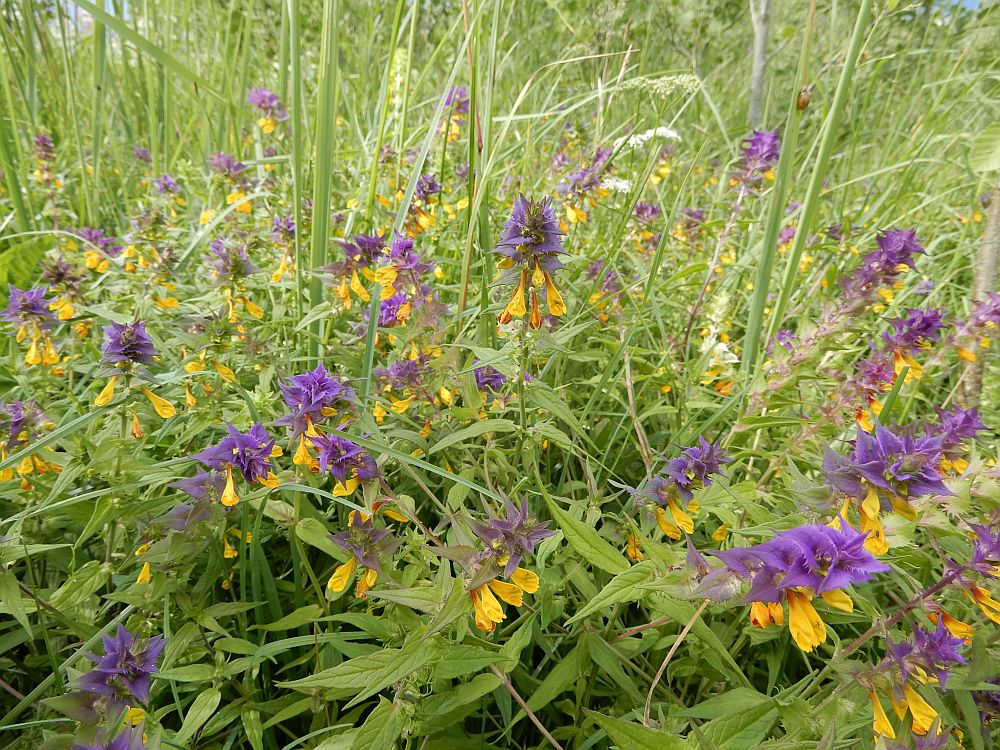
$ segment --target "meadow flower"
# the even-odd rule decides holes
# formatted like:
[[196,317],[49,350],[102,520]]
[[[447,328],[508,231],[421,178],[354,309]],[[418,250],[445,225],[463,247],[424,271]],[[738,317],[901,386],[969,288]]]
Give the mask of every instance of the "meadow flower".
[[161,176],[153,180],[153,184],[159,194],[175,194],[179,192],[179,186],[175,179],[170,175],[165,173]]
[[320,363],[314,370],[293,376],[279,386],[286,406],[291,411],[276,421],[275,424],[290,427],[292,439],[306,435],[315,436],[315,426],[325,423],[328,418],[336,416],[341,409],[352,404],[355,400],[354,390],[347,382],[328,373],[324,365]]
[[[473,560],[474,584],[470,593],[476,626],[483,631],[492,632],[497,624],[506,618],[500,600],[514,606],[522,606],[524,593],[534,594],[538,589],[538,575],[520,566],[526,554],[533,553],[537,543],[555,534],[555,530],[547,529],[547,522],[536,523],[529,515],[527,500],[523,501],[520,507],[504,497],[504,518],[491,515],[485,523],[472,521],[472,529],[486,547]],[[498,579],[498,575],[508,578],[507,582]]]
[[76,231],[76,235],[85,243],[97,249],[102,254],[111,257],[117,257],[121,252],[123,248],[115,237],[105,235],[105,230],[101,228],[80,227]]
[[866,582],[876,573],[887,572],[889,568],[876,560],[864,547],[866,534],[856,532],[844,523],[841,529],[817,525],[805,525],[778,533],[773,539],[750,547],[707,551],[722,560],[729,572],[741,578],[750,579],[751,586],[743,601],[770,604],[786,600],[788,604],[788,622],[792,637],[801,650],[808,652],[826,640],[826,628],[811,602],[818,595],[835,608],[852,611],[853,603],[843,589],[849,585]]
[[351,556],[349,560],[335,569],[326,586],[332,591],[338,593],[345,589],[357,567],[361,565],[362,571],[355,587],[355,597],[366,598],[366,593],[374,584],[382,570],[380,557],[387,555],[398,545],[398,541],[392,537],[390,530],[375,527],[372,517],[358,511],[352,511],[349,515],[349,525],[347,530],[329,536],[331,541]]
[[507,381],[507,377],[490,365],[484,365],[473,369],[477,389],[481,391],[499,391]]
[[383,253],[385,246],[385,238],[379,235],[352,234],[349,240],[338,242],[345,253],[345,259],[328,266],[321,270],[334,276],[336,296],[340,299],[344,310],[350,310],[352,302],[351,297],[352,293],[364,302],[370,301],[370,296],[359,275],[360,271],[370,280],[374,280],[374,272],[369,269]]
[[46,133],[38,133],[33,140],[34,151],[36,159],[42,162],[50,162],[54,159],[55,151],[55,146],[51,137]]
[[562,231],[559,226],[551,199],[547,198],[538,203],[521,195],[515,201],[511,217],[506,223],[496,250],[503,257],[498,265],[511,276],[517,275],[518,283],[510,300],[498,317],[498,321],[503,324],[524,316],[528,309],[524,301],[530,276],[531,312],[528,325],[537,329],[541,324],[537,290],[544,286],[546,303],[550,314],[558,317],[565,314],[566,306],[552,279],[552,275],[564,266],[558,256],[566,253],[561,244]]
[[227,422],[227,435],[216,445],[196,454],[192,457],[211,468],[225,473],[226,481],[219,498],[223,505],[231,508],[240,501],[236,492],[233,477],[233,467],[237,468],[247,483],[256,482],[270,486],[278,480],[271,471],[272,466],[270,458],[281,455],[281,449],[275,445],[275,440],[270,437],[262,424],[256,423],[244,434]]
[[245,245],[228,242],[224,237],[213,241],[209,244],[210,254],[210,265],[213,270],[212,274],[218,285],[238,288],[247,276],[261,272],[260,268],[253,263],[249,256]]
[[699,445],[685,449],[680,456],[667,463],[664,472],[674,483],[681,498],[689,502],[693,497],[693,491],[709,486],[713,475],[720,475],[722,465],[731,461],[718,443],[710,443],[699,435]]
[[768,175],[778,160],[780,153],[780,138],[778,130],[755,130],[743,141],[741,156],[741,169],[740,176],[745,181],[752,181]]
[[69,750],[148,750],[144,737],[144,731],[142,726],[126,725],[119,730],[115,736],[97,745],[87,745],[74,741]]
[[272,134],[276,128],[277,123],[287,120],[288,112],[279,100],[276,94],[264,88],[250,88],[247,96],[246,103],[258,111],[259,117],[257,124],[265,134]]
[[643,201],[639,201],[636,206],[633,212],[635,218],[644,223],[649,223],[659,218],[661,212],[658,206],[648,202]]
[[[111,373],[111,377],[94,402],[96,406],[104,406],[112,400],[118,378],[124,376],[129,379],[134,375],[144,375],[143,365],[151,364],[158,355],[152,341],[148,335],[142,322],[137,321],[132,323],[124,324],[113,323],[109,326],[104,327],[104,341],[102,345],[101,365],[104,371]],[[148,388],[143,388],[142,392],[148,399],[159,416],[169,418],[175,416],[175,409],[171,404],[155,394]]]
[[208,164],[212,172],[229,181],[234,182],[238,181],[239,175],[247,169],[247,165],[238,161],[232,156],[224,152],[216,152],[209,157]]
[[591,163],[571,173],[567,177],[558,187],[559,192],[564,196],[567,216],[571,223],[586,222],[588,217],[584,207],[587,203],[592,206],[597,206],[595,196],[601,197],[608,193],[602,182],[602,177],[612,153],[610,149],[598,148]]
[[[30,444],[40,437],[43,431],[51,429],[54,425],[50,418],[31,400],[26,401],[14,401],[7,404],[0,404],[0,460],[6,460],[8,449]],[[43,474],[51,470],[57,473],[61,470],[57,464],[50,464],[42,459],[38,452],[25,457],[17,467],[16,472],[22,479],[21,489],[31,488],[26,476],[33,473]],[[0,481],[8,481],[14,478],[14,468],[0,470]]]
[[3,318],[15,328],[15,340],[20,343],[26,339],[30,342],[24,360],[28,367],[41,364],[47,366],[56,365],[59,361],[59,356],[52,342],[49,332],[55,323],[56,317],[52,311],[55,301],[45,298],[48,287],[22,290],[9,283],[8,288],[8,307],[0,313]]
[[[148,703],[153,674],[159,671],[157,664],[165,645],[165,639],[159,636],[138,642],[135,636],[119,623],[115,636],[111,637],[105,633],[101,634],[104,647],[104,655],[86,655],[95,664],[93,668],[79,678],[76,686],[82,691],[104,697],[111,706],[123,708],[133,700],[143,705]],[[118,711],[108,710],[109,715],[117,715]]]
[[139,162],[147,164],[151,162],[151,155],[149,150],[142,146],[135,146],[132,150],[133,157]]
[[362,482],[371,481],[379,476],[378,466],[374,458],[365,450],[335,430],[330,433],[310,438],[310,442],[318,451],[318,468],[321,475],[328,471],[340,482],[334,494],[349,495]]
[[870,301],[880,289],[894,285],[900,274],[915,267],[914,255],[925,253],[913,230],[886,230],[879,233],[876,238],[876,248],[862,255],[860,266],[846,276],[842,282],[846,306]]
[[933,675],[942,688],[946,685],[949,675],[949,666],[953,664],[963,665],[967,663],[958,650],[964,643],[964,639],[953,636],[943,622],[939,621],[933,631],[927,630],[917,624],[912,627],[911,640],[895,643],[887,637],[889,661],[899,667],[901,678],[904,682],[913,676],[922,681]]
[[445,103],[445,108],[458,114],[467,114],[469,111],[469,97],[467,88],[463,86],[449,88]]

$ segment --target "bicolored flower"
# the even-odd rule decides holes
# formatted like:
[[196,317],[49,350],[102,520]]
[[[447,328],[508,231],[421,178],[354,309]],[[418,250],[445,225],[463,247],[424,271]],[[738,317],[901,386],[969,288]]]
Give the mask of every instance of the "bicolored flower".
[[104,328],[104,341],[102,347],[101,365],[105,368],[127,371],[139,366],[152,364],[158,355],[152,340],[147,333],[143,322],[138,321],[124,324],[114,323]]
[[0,313],[3,318],[14,327],[16,341],[20,343],[27,339],[31,342],[23,360],[28,367],[40,364],[50,366],[59,363],[59,356],[54,347],[49,332],[55,323],[56,317],[52,311],[56,302],[45,298],[48,287],[22,290],[9,283],[8,288],[8,307]]
[[166,195],[175,194],[179,192],[180,188],[175,179],[170,175],[165,173],[161,176],[153,180],[153,184],[159,194]]
[[148,703],[153,674],[159,671],[157,664],[165,645],[165,638],[158,636],[139,642],[135,636],[119,623],[115,637],[102,633],[104,655],[86,655],[96,665],[78,679],[76,687],[82,691],[100,696],[108,701],[110,705],[123,707],[134,701],[144,705]]
[[492,632],[506,617],[501,601],[516,607],[523,606],[523,594],[535,594],[540,586],[537,574],[527,569],[518,567],[513,570],[507,582],[494,578],[472,589],[470,595],[473,605],[473,613],[476,627],[485,632]]
[[946,685],[949,675],[949,666],[954,664],[963,665],[967,663],[958,650],[964,644],[964,640],[953,635],[943,621],[939,620],[934,631],[926,630],[919,625],[913,625],[911,640],[895,643],[887,637],[889,660],[899,668],[901,678],[904,682],[912,677],[924,682],[933,675],[942,688]]
[[[875,559],[864,547],[865,534],[856,532],[845,524],[841,529],[818,525],[805,525],[778,533],[773,539],[750,547],[707,552],[722,560],[730,574],[750,580],[751,586],[743,601],[768,604],[788,601],[788,626],[794,641],[804,651],[809,652],[826,640],[826,627],[812,603],[814,597],[819,596],[830,606],[847,611],[853,610],[853,603],[843,589],[854,584],[866,582],[876,573],[887,572],[889,568]],[[709,577],[720,578],[718,570]]]
[[752,181],[768,175],[776,164],[780,155],[780,138],[778,130],[769,131],[765,130],[759,131],[755,130],[743,141],[742,148],[740,177],[745,181]]
[[247,96],[246,103],[257,110],[259,117],[257,124],[265,134],[272,134],[276,128],[277,123],[287,120],[288,113],[276,94],[262,87],[250,88]]
[[318,467],[321,474],[328,472],[338,480],[340,485],[339,489],[342,494],[350,494],[360,482],[371,481],[379,476],[378,466],[374,458],[365,450],[335,430],[330,433],[310,438],[310,443],[318,450]]
[[551,199],[546,198],[539,202],[533,201],[522,195],[515,200],[511,218],[507,221],[495,251],[503,256],[498,266],[505,272],[506,278],[519,280],[508,303],[498,316],[498,322],[505,324],[516,318],[522,318],[528,311],[526,296],[530,287],[530,326],[537,329],[542,325],[538,297],[544,288],[545,301],[550,314],[559,317],[565,314],[566,306],[552,279],[554,273],[565,266],[558,257],[567,253],[562,246],[562,235]]
[[72,743],[71,750],[148,750],[144,738],[144,731],[142,726],[125,725],[116,735],[105,742],[95,745],[87,745],[77,742]]
[[507,377],[490,365],[484,365],[475,368],[473,372],[475,378],[477,389],[481,391],[499,391],[507,381]]
[[261,272],[260,268],[253,263],[248,254],[246,246],[242,244],[228,242],[224,237],[210,242],[209,247],[210,253],[209,258],[212,269],[212,275],[218,285],[239,288],[246,277]]
[[480,565],[494,564],[508,579],[519,566],[525,555],[533,553],[537,543],[555,534],[555,531],[547,528],[548,522],[533,522],[529,514],[528,504],[526,498],[519,507],[505,497],[504,502],[504,519],[496,516],[488,518],[485,523],[474,521],[470,524],[474,532],[484,544],[485,548],[476,559]]
[[361,573],[355,587],[355,597],[366,598],[366,593],[374,584],[382,570],[380,558],[390,553],[400,543],[388,529],[374,527],[373,518],[358,511],[351,511],[348,521],[349,525],[347,530],[330,536],[331,541],[351,556],[349,560],[335,569],[327,585],[332,592],[339,593],[345,589],[358,566],[361,566]]
[[292,439],[305,435],[316,436],[315,426],[324,424],[327,420],[355,402],[355,394],[353,388],[344,380],[331,375],[321,362],[314,370],[293,376],[279,386],[286,406],[291,411],[276,421],[275,424],[290,427]]
[[227,423],[227,435],[216,445],[194,455],[195,459],[217,471],[224,472],[226,481],[219,498],[223,505],[231,507],[239,503],[239,497],[236,492],[233,475],[234,466],[248,484],[255,482],[270,486],[278,481],[272,470],[271,458],[283,454],[274,439],[270,437],[262,424],[256,423],[245,433],[239,431],[231,424]]
[[843,279],[842,285],[847,305],[870,301],[881,288],[893,286],[901,272],[915,267],[914,255],[925,253],[913,230],[886,230],[879,233],[876,239],[876,249],[862,255],[860,266]]

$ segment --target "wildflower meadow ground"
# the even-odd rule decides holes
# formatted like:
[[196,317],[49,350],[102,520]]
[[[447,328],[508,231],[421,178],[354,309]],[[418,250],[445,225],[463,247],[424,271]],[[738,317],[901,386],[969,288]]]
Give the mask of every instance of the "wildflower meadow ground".
[[715,750],[884,750],[1000,747],[1000,362],[1000,186],[1000,6],[994,3],[888,0],[545,0],[143,0],[0,1],[0,488],[0,746],[54,750],[482,750],[488,748]]

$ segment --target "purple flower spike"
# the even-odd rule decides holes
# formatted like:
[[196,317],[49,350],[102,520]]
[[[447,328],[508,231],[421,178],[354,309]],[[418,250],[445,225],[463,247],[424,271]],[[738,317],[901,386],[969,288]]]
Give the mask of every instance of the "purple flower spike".
[[486,523],[472,522],[473,531],[487,546],[479,555],[478,562],[483,563],[492,561],[503,570],[503,576],[509,578],[519,566],[525,554],[533,553],[537,543],[555,534],[555,531],[547,528],[547,522],[532,523],[530,517],[526,498],[519,508],[506,497],[504,501],[506,518],[490,517]]
[[349,528],[345,531],[330,535],[331,540],[339,547],[345,551],[350,552],[364,566],[381,573],[380,555],[384,555],[397,545],[392,541],[386,539],[391,535],[388,530],[375,527],[370,517],[363,520],[362,513],[354,511],[351,515]]
[[684,450],[681,456],[670,461],[664,469],[664,474],[673,481],[681,498],[689,502],[693,497],[692,490],[699,489],[711,484],[710,476],[721,474],[721,466],[731,461],[717,443],[709,443],[699,435],[699,445]]
[[106,742],[96,745],[85,745],[75,742],[71,745],[71,750],[146,750],[146,746],[143,740],[144,731],[142,725],[134,727],[128,726],[123,728],[117,735]]
[[515,265],[526,261],[537,260],[539,266],[543,271],[552,272],[564,267],[558,256],[566,253],[562,246],[562,233],[551,198],[544,198],[539,202],[531,201],[522,194],[515,200],[511,217],[505,224],[496,252],[512,260]]
[[102,354],[101,365],[107,368],[124,368],[136,365],[148,365],[153,363],[154,359],[158,354],[151,339],[146,332],[144,324],[138,321],[133,323],[123,324],[114,323],[103,328],[105,337],[102,347]]
[[306,432],[310,422],[315,425],[324,423],[331,412],[335,412],[341,407],[354,401],[355,397],[353,389],[345,382],[329,374],[322,363],[312,371],[291,377],[286,383],[280,385],[285,404],[292,412],[277,420],[275,424],[290,427],[293,439]]
[[80,678],[78,687],[85,692],[127,700],[130,696],[145,705],[149,699],[152,675],[159,671],[157,664],[165,644],[164,637],[155,637],[138,645],[134,636],[119,623],[115,637],[102,633],[104,655],[87,655],[88,659],[95,662],[95,666]]
[[264,88],[251,88],[248,93],[246,103],[256,109],[265,117],[280,121],[285,121],[288,117],[288,112],[279,100],[276,94]]
[[55,321],[55,315],[49,308],[50,300],[45,298],[48,287],[22,290],[9,283],[8,288],[9,305],[0,314],[4,319],[18,328],[32,324],[41,329],[49,329]]
[[266,479],[271,468],[270,460],[275,443],[274,439],[270,437],[262,424],[256,422],[246,433],[242,433],[227,422],[228,435],[217,444],[192,456],[197,460],[215,470],[224,471],[228,463],[239,469],[246,482],[252,482]]
[[320,472],[324,474],[328,471],[342,483],[346,483],[353,476],[362,481],[370,481],[378,476],[378,468],[374,459],[361,447],[335,431],[330,434],[315,437],[310,440],[319,451],[318,457]]

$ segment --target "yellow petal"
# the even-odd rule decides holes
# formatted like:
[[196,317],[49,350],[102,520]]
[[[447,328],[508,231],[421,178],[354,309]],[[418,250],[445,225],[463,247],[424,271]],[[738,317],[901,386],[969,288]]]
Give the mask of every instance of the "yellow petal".
[[488,583],[491,590],[501,599],[508,604],[515,606],[522,606],[523,602],[523,590],[518,586],[498,580],[493,580]]
[[689,515],[683,510],[671,499],[668,502],[668,507],[674,522],[677,526],[688,534],[693,533],[694,529],[693,522]]
[[145,562],[136,580],[136,584],[148,584],[151,579],[151,567],[149,562]]
[[217,371],[225,382],[234,382],[236,378],[234,372],[228,367],[216,361],[212,363],[214,368]]
[[168,401],[158,396],[147,388],[143,388],[142,392],[151,403],[157,414],[162,418],[166,419],[175,416],[176,410],[174,406]]
[[114,395],[115,385],[119,376],[112,376],[95,400],[94,405],[100,407],[105,406],[113,399]]
[[871,518],[862,509],[861,518],[861,532],[868,532],[864,545],[866,550],[875,555],[882,555],[889,551],[889,546],[885,536],[883,528],[877,516]]
[[801,650],[808,653],[826,640],[826,632],[824,624],[815,610],[808,596],[802,592],[791,590],[787,593],[789,608],[789,615],[788,620],[790,632],[795,642]]
[[875,733],[890,739],[895,739],[895,731],[890,723],[878,697],[874,692],[870,691],[869,695],[873,708],[873,721],[872,728]]
[[298,446],[293,456],[293,464],[303,466],[309,466],[312,462],[312,457],[308,450],[308,449],[305,437],[304,435],[300,437]]
[[239,498],[235,490],[233,478],[232,465],[227,463],[226,472],[226,483],[223,491],[220,497],[220,501],[224,506],[229,507],[235,506],[239,502]]
[[335,497],[346,497],[351,495],[359,485],[361,481],[356,478],[349,478],[346,482],[347,483],[337,482],[332,492]]
[[758,628],[765,629],[772,624],[772,619],[770,614],[770,610],[766,603],[760,602],[752,602],[750,610],[750,621],[753,626]]
[[345,589],[357,564],[357,560],[352,557],[349,561],[339,566],[334,572],[328,582],[327,587],[334,592],[339,593]]
[[526,593],[533,594],[537,592],[539,587],[539,579],[537,574],[530,570],[517,567],[510,577],[510,581]]
[[670,538],[678,541],[682,535],[680,529],[669,520],[665,511],[661,508],[657,508],[655,513],[657,524],[664,534]]
[[553,283],[550,275],[546,272],[545,274],[546,300],[549,311],[552,315],[558,317],[564,315],[566,311],[566,307],[563,299]]
[[908,684],[903,684],[903,693],[908,707],[912,717],[912,728],[915,733],[920,734],[926,734],[932,724],[938,715],[936,711],[926,702],[922,696],[918,693]]
[[367,598],[367,592],[374,584],[377,578],[377,573],[374,569],[366,568],[359,578],[355,588],[355,596],[358,598]]
[[821,596],[826,603],[835,608],[849,613],[853,611],[853,602],[849,596],[841,590],[832,590],[823,593]]

